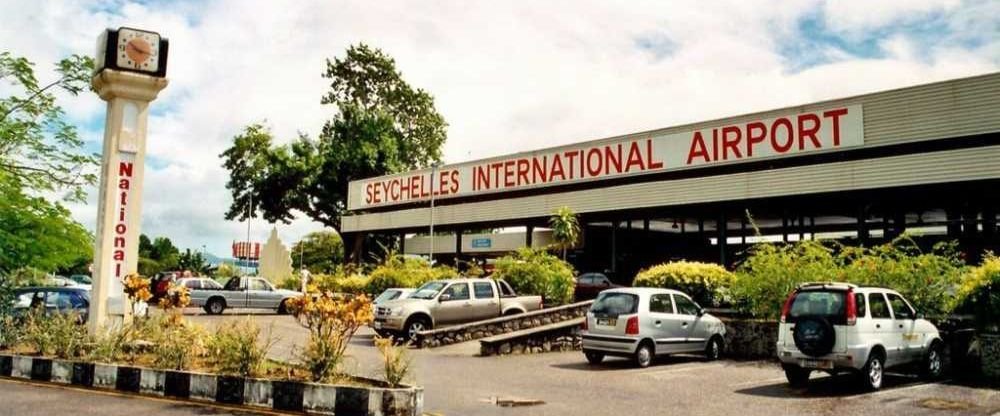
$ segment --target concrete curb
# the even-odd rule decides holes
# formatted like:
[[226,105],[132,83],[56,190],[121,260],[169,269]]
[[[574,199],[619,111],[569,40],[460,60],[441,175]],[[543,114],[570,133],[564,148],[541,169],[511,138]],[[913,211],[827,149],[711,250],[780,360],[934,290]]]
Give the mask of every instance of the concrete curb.
[[155,396],[160,396],[286,411],[328,415],[403,416],[420,416],[423,412],[423,389],[419,387],[388,388],[343,386],[284,380],[271,380],[180,371],[173,371],[109,364],[100,364],[7,354],[0,354],[0,377],[16,378]]

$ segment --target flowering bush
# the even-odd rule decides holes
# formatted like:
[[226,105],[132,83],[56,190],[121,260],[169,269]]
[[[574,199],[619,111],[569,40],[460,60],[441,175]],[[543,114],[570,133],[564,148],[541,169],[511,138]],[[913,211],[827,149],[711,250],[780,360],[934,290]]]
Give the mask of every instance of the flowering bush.
[[965,268],[953,244],[937,244],[929,254],[921,251],[909,236],[904,235],[888,243],[873,247],[846,247],[833,242],[804,241],[792,244],[761,243],[754,246],[749,257],[737,268],[737,277],[732,287],[733,305],[743,312],[757,317],[774,319],[778,317],[785,298],[798,285],[806,282],[835,281],[890,288],[899,291],[921,312],[930,315],[938,315],[946,313]]
[[350,341],[359,328],[373,320],[371,302],[365,294],[348,298],[328,293],[317,293],[312,286],[306,295],[289,300],[286,306],[302,326],[308,329],[310,336],[306,346],[299,355],[309,372],[313,381],[326,381],[334,376]]
[[664,263],[639,272],[633,282],[634,287],[652,287],[676,289],[686,293],[691,296],[700,304],[704,306],[718,306],[728,302],[729,289],[735,279],[734,275],[721,266],[716,264],[696,262],[680,261],[676,262]]
[[573,277],[573,269],[568,263],[545,251],[526,248],[522,248],[514,253],[498,259],[493,277],[507,281],[521,295],[541,295],[546,305],[558,305],[569,303],[573,298],[575,283]]
[[980,327],[989,332],[995,333],[1000,331],[1000,258],[990,252],[983,260],[980,266],[972,268],[963,278],[957,290],[952,305],[957,312],[974,314]]

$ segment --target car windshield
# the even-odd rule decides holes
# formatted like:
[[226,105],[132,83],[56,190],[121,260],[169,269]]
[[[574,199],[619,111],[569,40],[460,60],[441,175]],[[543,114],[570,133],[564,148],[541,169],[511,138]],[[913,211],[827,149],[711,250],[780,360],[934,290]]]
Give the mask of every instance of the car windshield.
[[792,322],[801,317],[817,317],[829,319],[835,324],[842,324],[846,319],[845,309],[846,311],[845,292],[841,291],[803,291],[796,294],[787,318]]
[[419,288],[412,294],[408,297],[414,299],[432,299],[446,286],[446,282],[430,282],[425,284]]
[[396,290],[386,290],[374,299],[373,303],[378,303],[391,300],[396,299],[400,292]]
[[617,292],[603,292],[597,298],[591,307],[590,311],[596,315],[616,316],[626,314],[631,314],[636,313],[638,305],[638,296],[634,294]]

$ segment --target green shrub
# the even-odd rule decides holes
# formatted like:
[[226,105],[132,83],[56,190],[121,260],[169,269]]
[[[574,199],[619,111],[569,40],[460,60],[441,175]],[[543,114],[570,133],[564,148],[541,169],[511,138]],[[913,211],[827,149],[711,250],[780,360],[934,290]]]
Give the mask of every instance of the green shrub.
[[311,276],[311,284],[316,286],[320,291],[338,293],[361,294],[366,293],[369,282],[369,277],[357,273],[347,274],[340,272],[332,274],[319,274]]
[[379,265],[369,273],[369,280],[365,292],[369,294],[376,295],[389,288],[416,288],[427,282],[434,280],[458,278],[459,274],[454,268],[443,266],[432,267],[428,261],[421,258],[405,257],[391,253],[383,263]]
[[301,290],[301,277],[296,274],[292,274],[279,281],[276,287],[282,289],[298,291]]
[[261,337],[261,328],[251,319],[244,319],[229,325],[221,325],[209,340],[208,345],[208,356],[220,373],[250,377],[263,374],[267,355],[275,341],[271,336],[270,330],[265,337]]
[[731,291],[734,305],[742,312],[756,317],[774,319],[778,317],[785,298],[798,285],[805,282],[834,281],[890,288],[899,291],[921,312],[932,316],[947,313],[951,298],[965,268],[953,244],[938,244],[931,253],[923,253],[909,236],[904,235],[888,243],[870,248],[860,247],[845,247],[833,242],[804,241],[792,244],[761,243],[754,246],[746,260],[737,268],[737,276]]
[[78,357],[84,355],[84,347],[88,342],[88,336],[85,327],[79,324],[81,318],[75,313],[64,314],[60,313],[45,314],[41,309],[31,313],[25,318],[20,339],[23,344],[39,355],[46,356],[52,356],[65,359]]
[[990,253],[984,259],[981,265],[970,269],[963,278],[952,304],[957,313],[966,313],[975,315],[976,321],[983,330],[995,333],[1000,331],[1000,294],[1000,258]]
[[206,334],[202,328],[186,322],[170,322],[164,319],[161,324],[163,328],[155,342],[152,352],[154,365],[159,368],[179,371],[189,369],[194,357],[205,354]]
[[703,306],[718,306],[728,303],[730,287],[735,279],[734,275],[718,264],[682,261],[665,263],[640,271],[634,280],[633,287],[653,287],[675,289],[688,294]]
[[572,302],[575,283],[573,277],[574,273],[572,267],[567,263],[543,250],[538,250],[527,248],[522,248],[515,252],[497,260],[493,277],[507,281],[520,295],[541,295],[546,305],[560,305]]

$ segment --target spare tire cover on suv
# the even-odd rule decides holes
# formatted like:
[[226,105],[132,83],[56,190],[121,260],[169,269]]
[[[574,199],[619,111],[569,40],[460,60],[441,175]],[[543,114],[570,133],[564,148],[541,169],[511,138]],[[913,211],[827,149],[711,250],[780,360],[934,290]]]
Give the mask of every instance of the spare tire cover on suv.
[[793,333],[793,339],[796,346],[802,353],[811,356],[821,356],[829,353],[833,349],[836,339],[836,334],[833,325],[826,319],[819,317],[802,317],[796,322]]

